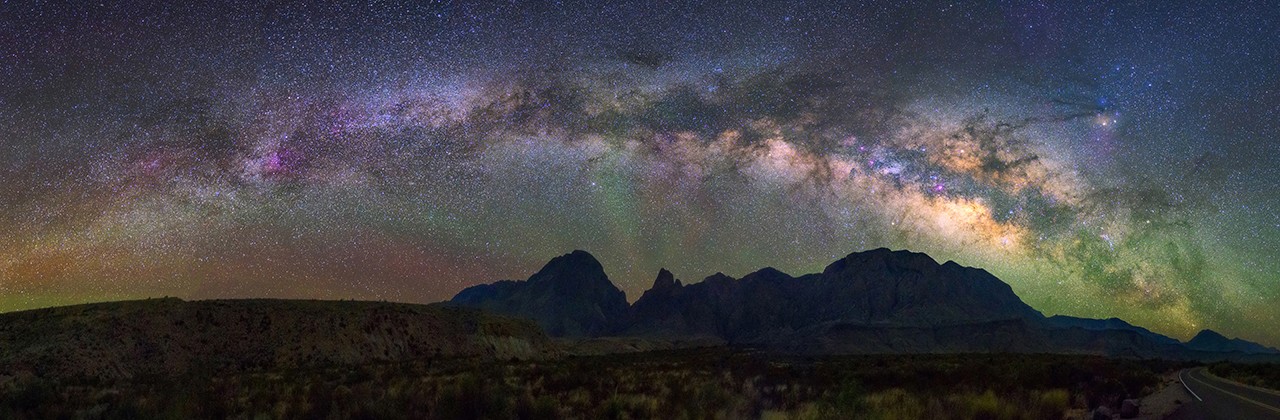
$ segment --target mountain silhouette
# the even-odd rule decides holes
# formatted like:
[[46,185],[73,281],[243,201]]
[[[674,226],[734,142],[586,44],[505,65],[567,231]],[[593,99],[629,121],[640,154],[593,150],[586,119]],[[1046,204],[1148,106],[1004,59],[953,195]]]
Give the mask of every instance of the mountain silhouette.
[[452,298],[449,304],[477,308],[501,314],[532,319],[550,335],[566,337],[581,337],[607,335],[627,320],[630,309],[625,294],[609,280],[600,263],[589,253],[579,250],[553,259],[526,281],[505,281],[469,287]]
[[829,265],[820,273],[793,276],[767,267],[737,279],[718,273],[694,284],[684,284],[667,270],[660,270],[651,287],[631,306],[623,293],[610,282],[598,260],[582,250],[556,257],[526,281],[505,281],[466,288],[447,303],[424,305],[377,302],[280,300],[274,299],[187,301],[172,298],[79,305],[0,314],[0,372],[65,378],[123,378],[154,375],[169,377],[195,372],[239,372],[377,363],[457,357],[496,360],[556,357],[566,354],[600,354],[714,345],[725,345],[792,354],[1027,353],[1091,354],[1117,357],[1280,362],[1280,350],[1204,330],[1186,344],[1114,318],[1105,320],[1043,315],[1021,301],[1008,285],[981,269],[964,267],[951,261],[940,264],[925,254],[880,249],[852,254]]
[[1250,354],[1280,354],[1280,350],[1237,338],[1235,339],[1230,339],[1212,330],[1206,329],[1200,332],[1186,343],[1186,347],[1196,350],[1210,352],[1236,352]]
[[1062,328],[1078,328],[1090,331],[1104,331],[1111,330],[1132,331],[1161,344],[1181,344],[1178,340],[1151,331],[1145,328],[1133,325],[1118,318],[1098,319],[1083,318],[1061,315],[1057,315],[1046,319],[1051,325]]
[[625,332],[634,335],[712,335],[736,342],[757,341],[780,331],[797,330],[832,323],[846,323],[888,326],[937,326],[1007,320],[1040,321],[1044,316],[1020,301],[1007,285],[984,271],[960,266],[952,262],[940,265],[925,254],[879,249],[850,255],[829,265],[822,273],[794,277],[772,268],[759,270],[736,280],[722,274],[713,275],[698,283],[686,285],[667,279],[671,274],[663,270],[652,288],[633,305],[634,319]]
[[769,267],[736,279],[720,273],[687,285],[665,269],[660,270],[651,287],[629,308],[622,293],[608,279],[598,261],[583,250],[555,258],[527,281],[505,281],[468,288],[450,300],[451,305],[474,307],[533,320],[554,337],[633,337],[661,340],[713,339],[732,345],[764,348],[782,352],[820,354],[978,352],[1039,352],[1181,359],[1265,359],[1273,350],[1254,343],[1207,336],[1186,344],[1115,318],[1103,320],[1062,316],[1047,317],[1023,302],[1007,284],[982,269],[966,267],[951,261],[940,264],[926,254],[881,248],[849,255],[828,265],[823,272],[794,276]]

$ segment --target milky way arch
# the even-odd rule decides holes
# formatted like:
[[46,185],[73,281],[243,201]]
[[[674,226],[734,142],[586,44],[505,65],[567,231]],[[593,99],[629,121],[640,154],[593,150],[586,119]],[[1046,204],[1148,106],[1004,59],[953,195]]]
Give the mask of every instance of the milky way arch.
[[1277,345],[1278,293],[1277,141],[1277,28],[1274,8],[1201,9],[1170,5],[1018,5],[932,8],[879,4],[834,9],[813,4],[771,2],[736,7],[451,4],[363,6],[265,6],[229,3],[179,9],[163,5],[5,5],[0,33],[4,85],[0,87],[0,222],[0,310],[13,310],[79,302],[169,295],[193,298],[262,296],[437,301],[473,283],[524,277],[547,259],[576,248],[593,251],[628,295],[636,298],[662,266],[693,282],[718,270],[737,276],[768,265],[796,274],[811,272],[847,253],[877,247],[907,248],[991,270],[1042,312],[1098,317],[1119,316],[1183,338],[1206,326]]

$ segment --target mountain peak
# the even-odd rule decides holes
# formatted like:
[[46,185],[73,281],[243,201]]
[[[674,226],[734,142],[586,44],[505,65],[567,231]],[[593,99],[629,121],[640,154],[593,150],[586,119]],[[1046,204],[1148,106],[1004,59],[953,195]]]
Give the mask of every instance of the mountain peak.
[[591,295],[621,293],[609,279],[601,263],[587,251],[577,250],[572,252],[556,257],[547,262],[540,270],[528,279],[529,286],[537,288],[549,287],[561,294],[572,295]]
[[682,286],[679,280],[675,279],[673,274],[664,268],[661,268],[650,290],[662,291],[676,288]]
[[1185,343],[1187,347],[1195,350],[1217,352],[1234,352],[1258,354],[1275,354],[1280,353],[1280,350],[1264,346],[1260,344],[1237,338],[1229,338],[1215,331],[1208,329],[1203,329],[1190,340]]
[[1009,320],[1039,322],[1043,316],[1020,300],[1008,285],[986,272],[953,264],[942,266],[926,254],[882,248],[853,254],[829,265],[823,273],[795,277],[768,266],[736,280],[718,272],[700,282],[684,285],[676,295],[663,288],[671,282],[660,275],[653,288],[635,302],[632,332],[640,333],[663,331],[677,335],[712,335],[728,340],[758,340],[802,328],[820,329],[835,325],[890,325],[929,328],[936,326]]
[[1229,340],[1227,337],[1210,329],[1203,329],[1194,336],[1191,341],[1216,340],[1220,340],[1224,341]]
[[1267,358],[1280,351],[1206,330],[1185,344],[1116,318],[1096,319],[1056,316],[1048,318],[1021,300],[1010,286],[986,271],[949,261],[943,264],[923,253],[881,248],[849,255],[828,265],[823,272],[792,276],[767,266],[738,279],[717,273],[690,284],[683,284],[667,269],[659,269],[652,287],[631,305],[607,277],[599,261],[586,251],[576,251],[553,258],[527,281],[506,281],[470,287],[456,295],[450,304],[469,306],[534,320],[550,335],[565,337],[596,337],[614,334],[662,337],[698,337],[805,352],[845,352],[1062,351],[1186,358],[1213,357]]
[[903,268],[919,270],[932,268],[940,266],[933,258],[926,254],[902,250],[894,251],[884,247],[866,251],[852,253],[843,258],[832,263],[825,268],[823,274],[831,274],[841,272],[853,268],[861,269],[876,268]]
[[772,279],[789,279],[793,277],[773,267],[765,267],[763,268],[744,276],[744,279],[749,277],[753,278]]
[[1024,303],[1007,284],[985,271],[953,263],[941,265],[927,254],[902,250],[896,251],[885,248],[851,254],[827,266],[818,278],[833,286],[828,292],[848,302],[848,309],[830,310],[835,312],[862,311],[862,319],[869,321],[920,324],[934,324],[977,321],[1017,319],[1040,321],[1044,316]]
[[606,277],[601,263],[590,253],[580,250],[556,257],[547,262],[542,268],[528,280],[533,283],[552,279],[569,274],[581,274],[593,277]]
[[599,261],[587,251],[577,250],[552,259],[525,282],[501,282],[470,287],[457,294],[451,301],[456,305],[476,307],[508,315],[520,316],[534,320],[552,336],[592,336],[605,334],[626,320],[629,307],[624,294],[610,281]]

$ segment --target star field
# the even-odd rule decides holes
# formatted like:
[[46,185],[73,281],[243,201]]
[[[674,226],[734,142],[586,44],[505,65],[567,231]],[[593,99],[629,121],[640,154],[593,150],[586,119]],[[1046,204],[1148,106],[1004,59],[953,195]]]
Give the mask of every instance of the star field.
[[476,282],[525,277],[550,258],[578,248],[591,251],[633,300],[664,266],[689,282],[720,271],[736,276],[770,265],[793,274],[812,272],[850,252],[880,247],[905,248],[989,270],[1045,314],[1120,318],[1183,339],[1204,328],[1280,346],[1280,206],[1280,8],[1265,4],[1004,2],[976,5],[770,1],[730,5],[672,2],[450,2],[319,5],[9,2],[0,5],[0,275],[0,310],[166,295],[188,298],[265,297],[439,301]]

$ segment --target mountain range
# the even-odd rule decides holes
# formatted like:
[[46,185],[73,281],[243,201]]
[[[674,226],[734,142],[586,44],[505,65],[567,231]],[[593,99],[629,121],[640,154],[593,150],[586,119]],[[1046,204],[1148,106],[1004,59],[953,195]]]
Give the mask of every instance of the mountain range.
[[631,304],[609,278],[592,254],[579,250],[553,259],[526,281],[505,281],[469,287],[449,301],[428,305],[380,302],[283,300],[269,299],[186,301],[170,298],[77,305],[0,314],[0,386],[17,377],[91,378],[172,377],[201,372],[222,373],[458,358],[498,361],[723,345],[791,354],[1022,353],[1094,354],[1120,357],[1195,360],[1280,361],[1280,350],[1205,330],[1185,343],[1114,318],[1102,320],[1061,316],[1046,317],[1023,302],[1008,285],[986,271],[949,262],[940,264],[925,254],[879,249],[847,255],[818,273],[794,276],[767,267],[737,279],[718,273],[692,284],[683,283],[666,270],[660,270],[651,288]]
[[1185,343],[1115,318],[1102,320],[1064,316],[1047,317],[1025,303],[1005,283],[984,270],[962,266],[950,260],[940,264],[926,254],[881,248],[849,255],[828,265],[821,273],[793,276],[767,267],[736,279],[719,272],[693,284],[684,284],[665,269],[660,270],[651,288],[628,307],[625,295],[608,278],[599,262],[584,250],[556,257],[527,281],[505,281],[471,287],[460,292],[449,303],[534,320],[552,336],[577,338],[613,336],[658,339],[714,338],[731,345],[807,354],[978,352],[1074,353],[1146,358],[1259,360],[1276,358],[1280,351],[1240,339],[1229,339],[1207,330]]

